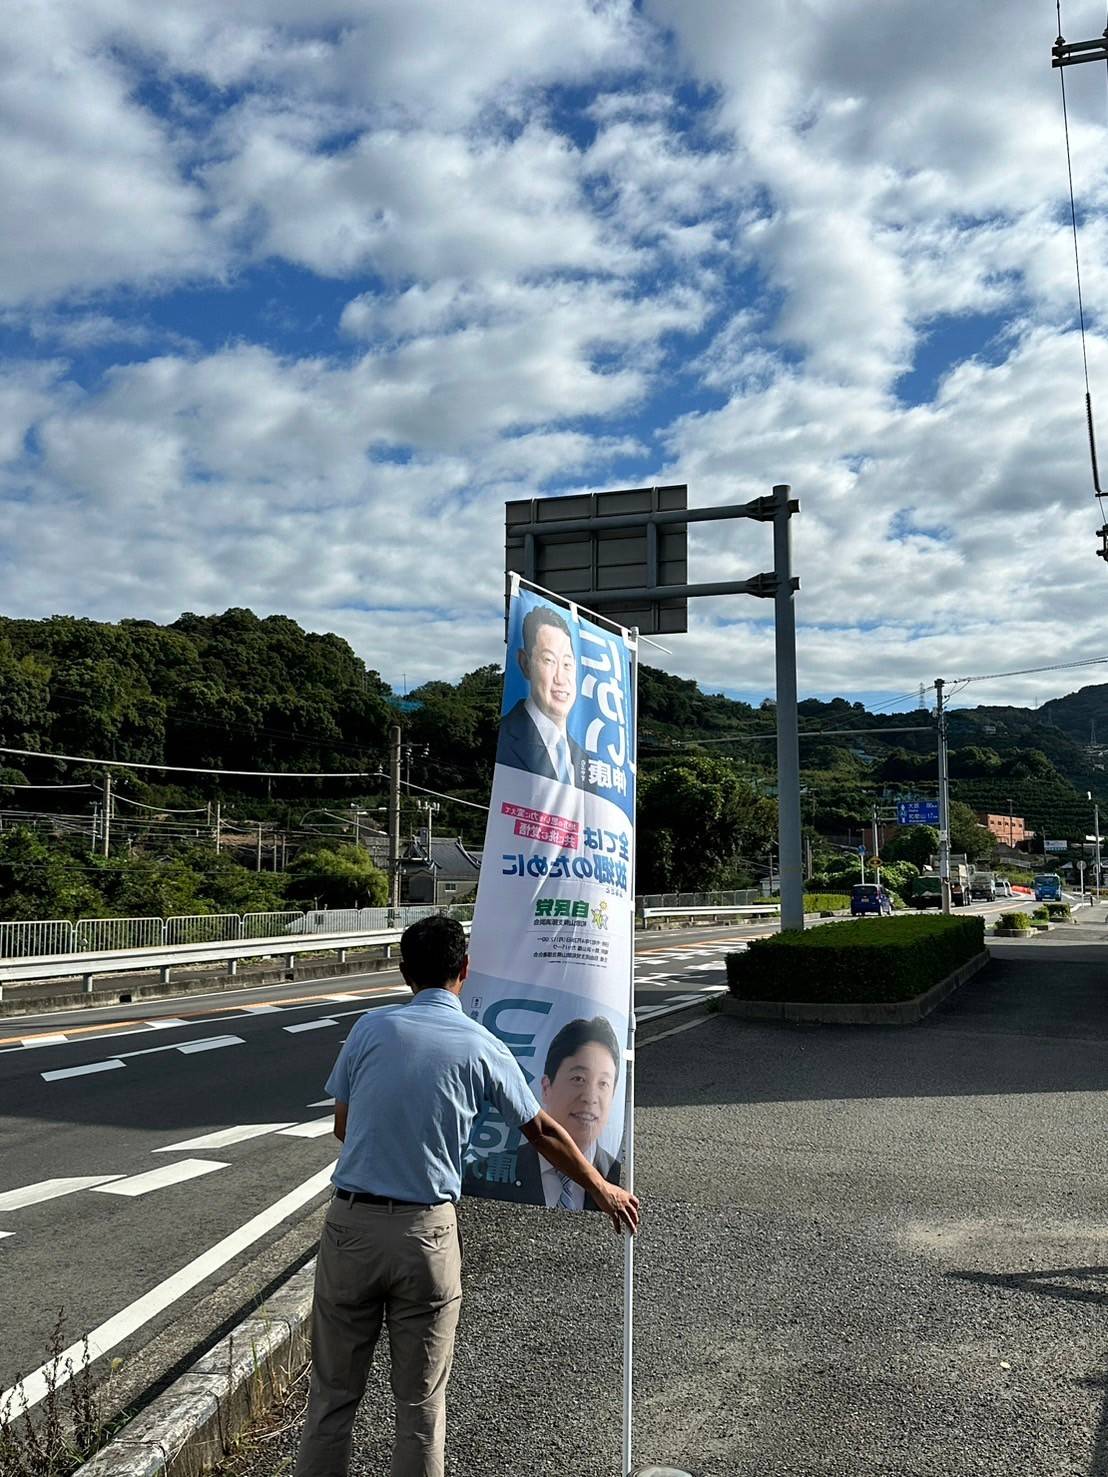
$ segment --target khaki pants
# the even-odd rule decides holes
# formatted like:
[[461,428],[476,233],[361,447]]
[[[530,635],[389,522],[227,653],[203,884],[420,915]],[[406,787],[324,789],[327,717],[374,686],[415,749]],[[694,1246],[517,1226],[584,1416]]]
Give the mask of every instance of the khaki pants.
[[309,1404],[294,1477],[347,1477],[353,1424],[383,1320],[387,1323],[391,1355],[391,1381],[396,1407],[396,1436],[391,1467],[392,1477],[442,1477],[444,1470],[445,1398],[461,1301],[461,1255],[455,1208],[449,1204],[422,1209],[358,1204],[334,1199],[327,1210],[317,1262],[312,1329],[313,1368]]

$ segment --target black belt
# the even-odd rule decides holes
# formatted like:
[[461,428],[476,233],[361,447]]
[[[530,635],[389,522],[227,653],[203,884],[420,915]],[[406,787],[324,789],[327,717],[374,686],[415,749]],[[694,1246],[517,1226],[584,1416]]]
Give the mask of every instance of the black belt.
[[361,1203],[386,1206],[392,1206],[423,1209],[432,1208],[432,1204],[427,1202],[413,1202],[382,1196],[368,1192],[354,1192],[341,1188],[335,1188],[335,1198],[355,1204]]

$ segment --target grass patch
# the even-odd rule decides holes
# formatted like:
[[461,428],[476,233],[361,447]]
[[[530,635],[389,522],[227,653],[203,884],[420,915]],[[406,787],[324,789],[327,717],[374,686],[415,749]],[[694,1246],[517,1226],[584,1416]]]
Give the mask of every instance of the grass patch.
[[984,921],[979,917],[960,918],[941,916],[861,919],[803,932],[788,932],[753,941],[745,952],[726,956],[729,989],[735,997],[748,1000],[799,1001],[814,1003],[900,1001],[914,998],[981,953],[984,947]]

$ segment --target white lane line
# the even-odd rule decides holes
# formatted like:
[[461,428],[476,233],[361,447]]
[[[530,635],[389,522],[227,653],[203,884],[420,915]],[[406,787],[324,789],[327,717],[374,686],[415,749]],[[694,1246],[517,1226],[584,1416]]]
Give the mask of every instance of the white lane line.
[[251,1015],[256,1015],[272,1013],[280,1013],[281,1007],[271,1004],[250,1004],[243,1007],[243,1011]]
[[122,1175],[109,1174],[66,1177],[49,1179],[6,1192],[0,1193],[0,1214],[67,1195],[80,1190],[93,1188],[113,1180],[122,1179]]
[[[90,1363],[109,1351],[268,1232],[272,1228],[329,1187],[334,1160],[305,1181],[153,1288],[86,1335]],[[46,1394],[52,1380],[58,1389],[68,1381],[74,1368],[81,1368],[83,1338],[0,1394],[0,1410],[35,1406]]]
[[99,1193],[136,1197],[178,1183],[193,1179],[226,1167],[227,1163],[194,1159],[187,1159],[173,1163],[168,1163],[156,1169],[117,1180],[113,1183],[90,1188]]
[[146,1028],[150,1030],[157,1030],[184,1027],[191,1024],[183,1019],[168,1017],[148,1020],[143,1023]]
[[709,971],[719,971],[725,969],[725,965],[723,960],[718,959],[713,961],[705,963],[695,964],[688,967],[687,973]]
[[323,1018],[286,1026],[281,1029],[291,1034],[299,1033],[337,1025],[337,1021],[330,1018]]
[[220,1037],[215,1037],[193,1042],[179,1044],[171,1048],[183,1054],[192,1054],[239,1044],[245,1044],[244,1038],[229,1035]]
[[158,1154],[200,1149],[209,1150],[218,1149],[247,1140],[276,1132],[290,1126],[289,1121],[272,1123],[237,1125],[158,1148],[151,1151]]
[[40,1074],[44,1081],[53,1081],[116,1069],[124,1067],[124,1062],[117,1059],[111,1059],[86,1064],[79,1066],[43,1072]]
[[0,1231],[0,1239],[6,1238],[11,1236],[15,1234],[14,1232],[6,1231]]
[[333,1120],[330,1116],[323,1118],[293,1125],[279,1131],[282,1135],[305,1138],[313,1138],[322,1136],[333,1129]]
[[639,1049],[666,1038],[695,1028],[715,1018],[711,1015],[705,1014],[693,1020],[676,1026],[659,1033],[640,1043]]
[[330,1002],[339,1003],[366,998],[362,993],[338,993],[321,996],[320,999],[325,1002]]
[[309,1107],[327,1107],[334,1106],[336,1100],[332,1097],[331,1097],[308,1104]]
[[21,1043],[24,1048],[31,1048],[64,1044],[68,1044],[68,1037],[63,1034],[37,1036],[22,1039]]

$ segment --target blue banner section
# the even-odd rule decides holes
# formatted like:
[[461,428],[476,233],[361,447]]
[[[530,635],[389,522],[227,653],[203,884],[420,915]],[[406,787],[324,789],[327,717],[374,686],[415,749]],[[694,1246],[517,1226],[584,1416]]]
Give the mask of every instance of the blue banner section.
[[[500,730],[463,1007],[498,1036],[517,1057],[539,1100],[606,1178],[618,1183],[624,1127],[625,1059],[632,985],[635,776],[634,650],[626,633],[603,627],[543,597],[516,589],[512,599]],[[469,1194],[565,1209],[594,1209],[580,1187],[568,1185],[493,1114],[478,1121],[467,1152],[464,1188]]]

